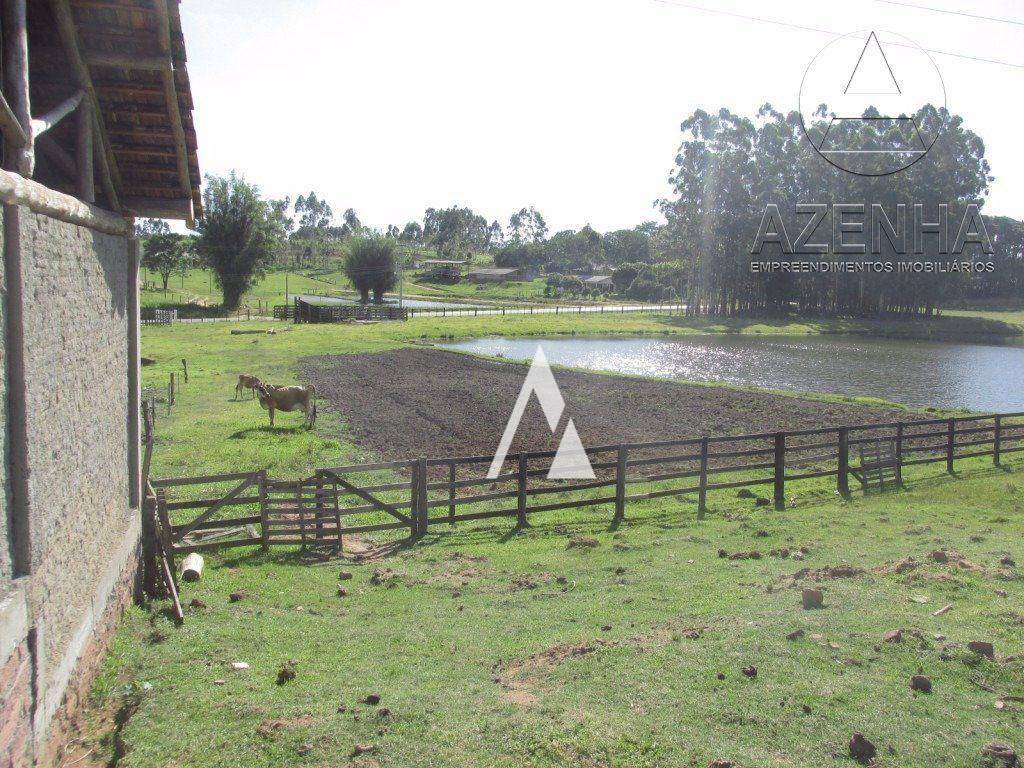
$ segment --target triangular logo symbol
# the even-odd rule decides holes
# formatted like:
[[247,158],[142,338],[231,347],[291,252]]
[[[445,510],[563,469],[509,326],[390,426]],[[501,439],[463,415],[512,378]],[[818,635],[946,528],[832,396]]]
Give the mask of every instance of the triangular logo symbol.
[[[487,479],[496,479],[500,474],[508,452],[531,396],[535,394],[540,404],[550,430],[554,433],[565,408],[565,403],[542,348],[538,346],[501,439],[487,475]],[[547,476],[551,480],[568,479],[595,479],[594,472],[574,424],[570,418]]]
[[869,35],[854,67],[844,90],[844,94],[867,95],[901,95],[902,91],[874,30]]
[[595,479],[595,474],[571,417],[568,422],[548,474],[548,479]]

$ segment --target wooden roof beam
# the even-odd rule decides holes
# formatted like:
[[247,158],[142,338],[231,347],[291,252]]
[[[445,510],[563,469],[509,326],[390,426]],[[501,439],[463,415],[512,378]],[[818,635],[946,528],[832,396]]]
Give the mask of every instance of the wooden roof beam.
[[3,135],[5,140],[12,146],[24,147],[28,143],[28,138],[21,124],[8,103],[5,97],[0,92],[0,131]]
[[170,70],[172,66],[170,57],[138,55],[115,52],[94,52],[85,53],[85,63],[91,67],[100,66],[113,67],[132,70],[159,71]]
[[[168,114],[177,155],[177,163],[179,178],[183,194],[192,199],[192,186],[189,168],[189,158],[174,75],[173,68],[161,71]],[[158,43],[162,54],[166,56],[168,62],[172,61],[170,18],[167,0],[153,0],[153,5],[157,18],[157,31]],[[188,216],[186,223],[189,228],[194,228],[195,222],[192,216],[192,204],[188,208]]]
[[94,87],[89,69],[82,55],[74,20],[68,0],[51,0],[52,9],[56,20],[61,41],[68,59],[79,85],[85,92],[90,102],[95,137],[99,139],[95,144],[94,151],[99,162],[101,179],[108,200],[112,208],[117,211],[121,209],[118,190],[122,186],[115,158],[111,148],[100,104]]
[[78,107],[85,95],[83,90],[79,90],[67,99],[39,118],[32,119],[33,136],[37,137],[52,128],[64,118]]
[[170,198],[144,198],[126,197],[123,201],[126,210],[138,217],[155,218],[182,219],[189,221],[194,221],[193,204],[191,196],[187,198],[174,199]]
[[36,147],[40,154],[45,156],[66,176],[69,181],[73,181],[76,177],[77,167],[75,160],[51,137],[47,135],[37,137]]
[[4,53],[3,62],[4,90],[11,97],[10,114],[21,128],[23,141],[12,141],[10,137],[17,137],[17,132],[5,132],[7,162],[24,177],[31,178],[34,168],[34,146],[30,102],[28,42],[25,0],[10,0],[3,3],[3,20]]

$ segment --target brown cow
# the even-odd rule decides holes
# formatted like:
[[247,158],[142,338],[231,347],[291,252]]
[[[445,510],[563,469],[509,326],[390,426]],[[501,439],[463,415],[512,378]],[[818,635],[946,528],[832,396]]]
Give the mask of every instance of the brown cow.
[[260,381],[256,376],[245,374],[240,374],[235,388],[235,400],[240,399],[243,392],[248,387],[252,392],[252,396],[256,397],[256,388]]
[[315,399],[316,391],[314,385],[298,386],[280,386],[268,385],[258,381],[254,389],[262,407],[269,411],[270,425],[274,427],[274,416],[276,410],[287,412],[300,410],[305,414],[309,427],[313,428],[316,418],[316,410]]

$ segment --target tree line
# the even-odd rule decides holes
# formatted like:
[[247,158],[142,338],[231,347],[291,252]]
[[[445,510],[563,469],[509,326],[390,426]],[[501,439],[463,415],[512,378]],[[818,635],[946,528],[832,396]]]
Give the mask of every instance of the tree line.
[[[752,119],[723,109],[714,114],[699,110],[682,123],[683,138],[670,179],[673,194],[659,203],[666,222],[660,233],[660,248],[679,255],[685,266],[686,300],[690,314],[767,314],[791,311],[809,315],[931,314],[943,304],[963,296],[1020,296],[1024,271],[1021,221],[983,218],[995,252],[989,255],[970,247],[960,257],[943,251],[937,234],[921,237],[920,252],[903,253],[887,237],[870,244],[870,232],[860,236],[869,240],[868,253],[852,256],[837,246],[833,234],[845,221],[836,221],[836,204],[850,204],[870,210],[873,203],[895,219],[900,206],[911,213],[918,204],[926,222],[936,220],[947,205],[951,242],[962,216],[973,206],[982,207],[992,179],[982,140],[966,127],[961,117],[926,105],[914,117],[923,132],[940,136],[926,156],[905,170],[890,176],[857,175],[842,171],[816,155],[807,137],[828,130],[828,108],[819,108],[816,121],[805,127],[798,113],[783,114],[765,104]],[[755,272],[751,260],[787,258],[784,247],[777,243],[752,256],[752,243],[770,205],[777,205],[783,229],[799,234],[807,222],[806,209],[812,203],[825,210],[810,258],[823,263],[869,262],[884,267],[881,271]],[[880,119],[843,122],[843,146],[851,149],[893,145],[895,127]],[[990,259],[996,266],[990,273],[900,272],[894,269],[897,261],[942,262],[956,259]]]
[[[656,203],[665,220],[602,233],[589,226],[550,233],[545,217],[533,207],[521,207],[503,222],[460,205],[426,209],[422,219],[377,230],[364,225],[352,207],[337,215],[327,200],[313,192],[294,198],[263,199],[258,188],[233,171],[225,177],[208,176],[204,190],[205,215],[192,236],[172,234],[162,221],[142,221],[143,265],[162,275],[165,289],[171,273],[192,266],[210,266],[229,310],[237,307],[244,293],[274,265],[326,268],[340,260],[363,301],[379,301],[394,287],[398,260],[426,250],[446,259],[465,259],[487,253],[497,266],[518,268],[526,275],[545,275],[548,295],[584,295],[599,290],[581,281],[587,275],[609,275],[617,295],[644,301],[682,300],[691,314],[781,314],[832,315],[929,314],[955,300],[1024,296],[1024,223],[1008,217],[983,217],[994,252],[983,257],[996,264],[992,271],[955,274],[923,273],[755,272],[751,260],[785,256],[776,241],[754,256],[751,247],[769,205],[775,206],[784,229],[798,234],[806,222],[799,206],[814,202],[827,210],[817,229],[826,236],[813,256],[818,261],[850,261],[827,235],[834,232],[833,203],[879,204],[887,212],[920,204],[930,220],[944,203],[954,224],[971,205],[982,207],[992,179],[982,140],[965,126],[962,117],[926,106],[914,117],[924,129],[941,134],[926,158],[900,173],[884,177],[859,176],[839,170],[816,155],[805,134],[823,130],[829,113],[821,106],[816,124],[804,126],[798,113],[782,114],[766,104],[751,118],[721,108],[716,114],[698,110],[680,124],[683,137],[669,177],[672,194]],[[893,139],[883,120],[843,126],[847,146],[868,146]],[[857,257],[886,263],[901,258],[940,260],[938,237],[925,237],[923,253],[901,256],[886,239],[880,252]]]

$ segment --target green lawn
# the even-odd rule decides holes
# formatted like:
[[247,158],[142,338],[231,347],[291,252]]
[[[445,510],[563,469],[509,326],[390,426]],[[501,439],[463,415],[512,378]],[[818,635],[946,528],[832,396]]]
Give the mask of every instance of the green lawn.
[[[296,552],[241,552],[211,561],[200,584],[185,587],[183,597],[206,605],[189,611],[184,627],[174,627],[161,604],[129,611],[105,664],[95,697],[113,709],[126,693],[139,707],[118,735],[126,750],[120,766],[624,766],[703,766],[720,757],[743,767],[849,765],[845,745],[856,730],[878,745],[882,766],[978,767],[982,745],[994,740],[1020,744],[1022,704],[995,701],[1024,694],[1023,586],[1016,570],[998,566],[1003,556],[1024,560],[1024,482],[1020,474],[991,470],[964,479],[921,482],[913,491],[841,502],[802,502],[783,513],[760,513],[728,491],[712,494],[708,519],[698,522],[691,505],[672,502],[629,505],[626,524],[613,532],[608,509],[540,516],[528,531],[508,537],[509,525],[438,527],[417,545],[379,563],[303,563]],[[793,580],[793,573],[845,564],[867,569],[851,578]],[[825,590],[824,610],[802,611],[799,589],[807,584]],[[994,642],[996,660],[982,659],[964,648],[972,639]],[[964,566],[931,562],[928,553],[943,547],[964,557]],[[932,680],[932,694],[913,694],[908,680],[920,670]],[[717,550],[762,552],[761,559],[721,560]],[[296,662],[297,678],[278,686],[277,671],[290,659]],[[920,567],[897,575],[892,564],[911,555]],[[783,548],[808,550],[801,562],[768,552]],[[568,548],[572,536],[594,537],[596,548]],[[345,597],[337,596],[339,570],[352,572]],[[883,643],[885,632],[904,629],[903,643]],[[355,744],[374,745],[374,753],[352,759]],[[382,697],[378,707],[361,703],[371,692]],[[227,600],[239,588],[249,595],[238,603]],[[96,756],[109,754],[110,736]],[[755,666],[756,679],[740,671]]]
[[944,314],[953,317],[977,317],[1016,325],[1024,328],[1024,310],[944,310]]
[[[255,306],[258,302],[271,305],[283,304],[287,285],[288,293],[329,293],[351,291],[351,285],[340,271],[314,270],[301,271],[271,271],[247,293],[242,303]],[[146,290],[142,292],[142,306],[147,307],[174,304],[185,304],[192,300],[198,299],[212,305],[219,305],[222,297],[215,283],[211,281],[211,271],[207,269],[192,269],[183,274],[171,276],[166,294],[161,290]],[[161,286],[160,276],[144,272],[143,278]]]
[[[120,766],[588,766],[704,766],[717,757],[741,767],[851,765],[845,749],[852,732],[861,731],[878,746],[882,766],[974,768],[989,740],[1021,744],[1022,703],[997,699],[1024,695],[1024,585],[1015,569],[999,565],[1002,557],[1024,560],[1024,464],[998,470],[981,458],[958,466],[961,478],[947,478],[936,464],[908,474],[910,491],[840,501],[828,479],[803,481],[787,489],[795,505],[781,513],[761,511],[731,490],[710,493],[708,519],[697,521],[692,497],[628,504],[625,524],[612,530],[609,507],[540,514],[527,530],[510,536],[510,523],[435,525],[421,542],[377,563],[307,562],[294,550],[209,554],[202,582],[184,588],[183,601],[201,600],[180,628],[170,623],[165,602],[128,611],[93,692],[97,715],[119,711],[123,726],[97,725],[91,760],[104,764],[116,748]],[[159,385],[188,358],[190,375],[170,416],[159,413],[154,475],[195,474],[267,467],[275,477],[297,477],[315,467],[374,459],[350,439],[343,415],[323,408],[315,431],[301,427],[301,415],[282,415],[274,431],[254,401],[233,402],[236,373],[253,373],[276,383],[296,381],[297,361],[304,356],[380,350],[435,339],[484,335],[861,332],[937,336],[999,330],[1001,326],[969,317],[918,323],[700,321],[644,315],[430,318],[372,325],[300,326],[266,323],[224,323],[144,328],[142,353],[158,361],[143,371],[146,384]],[[821,569],[844,564],[866,569],[849,578],[791,578],[803,568]],[[825,609],[805,612],[799,605],[803,585],[824,589]],[[985,661],[965,649],[971,640],[993,641],[997,659]],[[921,669],[935,685],[931,695],[912,693],[908,679]],[[287,661],[296,661],[296,679],[277,685],[278,670]],[[943,565],[927,558],[940,547],[959,554]],[[910,555],[919,567],[896,574],[892,564]],[[719,553],[759,551],[759,559],[722,559]],[[597,547],[568,547],[573,536],[593,537]],[[884,643],[883,634],[903,628],[903,643]],[[802,561],[772,550],[807,548]],[[372,745],[375,751],[354,758],[354,745]],[[338,596],[340,570],[354,575]],[[360,703],[370,693],[381,695],[379,706]],[[274,327],[276,334],[230,334]],[[237,603],[227,597],[240,588],[249,594]]]
[[409,276],[406,283],[407,293],[438,298],[466,299],[504,303],[522,302],[537,303],[551,302],[556,300],[544,296],[546,282],[540,278],[529,281],[515,281],[504,283],[476,283],[465,281],[454,283],[441,283],[424,280],[419,274],[414,273]]

